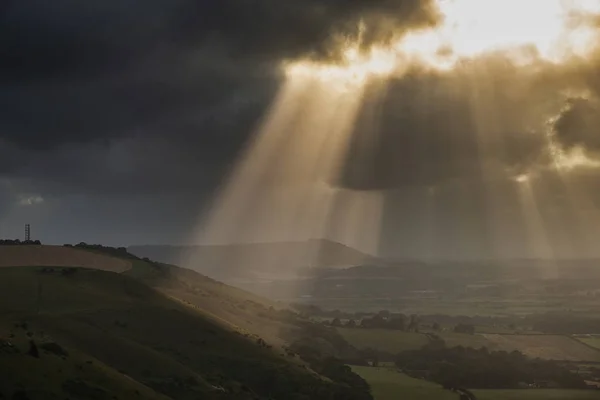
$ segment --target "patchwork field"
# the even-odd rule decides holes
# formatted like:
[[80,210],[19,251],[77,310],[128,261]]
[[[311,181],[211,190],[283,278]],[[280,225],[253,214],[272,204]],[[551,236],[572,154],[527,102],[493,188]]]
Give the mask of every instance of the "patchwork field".
[[596,400],[600,399],[600,391],[584,390],[571,390],[549,389],[527,389],[525,390],[474,390],[473,392],[477,397],[478,400]]
[[482,336],[490,342],[489,349],[510,351],[517,350],[532,358],[539,358],[556,360],[575,361],[592,361],[596,362],[600,361],[600,352],[581,343],[576,340],[566,336],[556,335],[513,335],[483,334]]
[[5,267],[20,267],[24,266],[47,267],[75,267],[93,269],[122,273],[132,268],[131,261],[102,254],[75,248],[69,248],[61,246],[32,245],[22,246],[0,246],[0,268]]
[[419,333],[396,331],[397,330],[374,329],[364,329],[338,328],[338,332],[351,344],[357,348],[361,349],[370,348],[395,354],[403,351],[419,349],[430,342],[426,335]]
[[371,387],[371,392],[375,400],[395,400],[399,399],[422,400],[457,400],[458,396],[452,392],[444,390],[441,386],[422,380],[414,379],[392,369],[388,368],[358,367],[353,365],[352,370],[368,382]]
[[589,346],[591,346],[597,349],[600,349],[600,337],[595,336],[597,337],[577,337],[577,340]]
[[459,333],[449,332],[444,332],[439,334],[446,344],[446,346],[451,348],[460,346],[464,347],[479,348],[485,347],[491,350],[497,350],[493,347],[493,343],[482,334],[478,334],[472,335]]
[[[371,391],[375,400],[394,400],[399,399],[422,400],[454,400],[458,398],[457,394],[445,390],[433,383],[408,377],[392,368],[384,368],[362,367],[353,366],[352,370],[366,380],[371,387]],[[600,400],[600,391],[584,390],[540,389],[524,389],[522,390],[472,390],[479,400]]]
[[[495,334],[491,333],[470,335],[451,332],[444,332],[439,334],[449,348],[458,346],[476,348],[486,347],[489,351],[519,351],[532,358],[567,361],[600,362],[600,350],[595,350],[592,346],[600,346],[600,339],[574,339],[567,336],[557,335],[529,335]],[[418,349],[430,342],[426,334],[382,329],[338,328],[338,332],[351,344],[360,349],[370,348],[395,354],[399,352]]]

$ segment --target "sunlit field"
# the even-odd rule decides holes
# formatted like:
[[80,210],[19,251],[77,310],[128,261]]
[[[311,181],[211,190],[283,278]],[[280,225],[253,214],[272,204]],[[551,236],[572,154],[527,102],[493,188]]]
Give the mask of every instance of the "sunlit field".
[[578,340],[587,345],[600,350],[600,337],[577,337],[577,341]]
[[402,351],[418,349],[430,342],[424,334],[419,333],[394,331],[390,330],[374,329],[360,329],[338,328],[338,332],[352,345],[359,349],[373,348],[394,354]]
[[360,367],[353,366],[352,370],[357,373],[368,382],[375,400],[394,400],[400,397],[413,400],[456,400],[457,395],[448,391],[443,390],[441,386],[409,377],[393,369],[386,368]]

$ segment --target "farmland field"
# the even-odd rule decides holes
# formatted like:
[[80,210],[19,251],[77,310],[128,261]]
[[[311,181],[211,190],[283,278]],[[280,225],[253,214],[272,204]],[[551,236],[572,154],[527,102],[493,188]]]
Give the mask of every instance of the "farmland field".
[[449,391],[444,390],[440,386],[430,382],[409,377],[393,369],[387,368],[357,367],[353,365],[352,370],[368,382],[371,388],[374,400],[394,400],[398,399],[423,400],[457,400],[457,395]]
[[587,345],[591,346],[595,348],[600,349],[600,337],[579,337],[576,339]]
[[477,334],[473,335],[460,333],[448,332],[444,332],[439,334],[446,344],[446,346],[451,348],[459,346],[466,347],[476,348],[476,349],[484,347],[488,348],[490,350],[495,350],[492,343],[482,334]]
[[[566,336],[558,335],[522,335],[500,334],[477,334],[473,335],[450,332],[438,333],[449,348],[460,346],[475,348],[485,347],[491,351],[519,351],[532,358],[539,358],[552,360],[600,362],[600,351],[585,345],[600,346],[600,339],[578,339],[582,342]],[[370,348],[395,354],[404,351],[419,349],[428,343],[429,339],[425,334],[382,329],[338,328],[339,333],[351,344],[359,349]]]
[[359,349],[370,348],[395,354],[403,351],[419,349],[428,343],[429,341],[426,335],[419,333],[396,331],[398,330],[372,329],[348,328],[338,328],[338,332],[351,344]]
[[596,400],[600,399],[600,391],[586,390],[572,390],[550,389],[525,389],[523,390],[475,390],[472,392],[476,395],[478,400]]
[[[600,361],[600,351],[597,351],[567,336],[555,335],[521,335],[499,334],[478,334],[472,335],[447,332],[440,334],[448,347],[454,347],[459,346],[477,348],[485,347],[491,351],[512,351],[517,350],[530,357],[546,359],[572,361],[591,361],[596,362]],[[600,347],[600,339],[597,343]]]
[[517,350],[532,358],[537,358],[572,361],[600,361],[600,352],[588,347],[569,337],[558,335],[507,335],[485,334],[483,335],[491,344],[489,349],[510,351]]

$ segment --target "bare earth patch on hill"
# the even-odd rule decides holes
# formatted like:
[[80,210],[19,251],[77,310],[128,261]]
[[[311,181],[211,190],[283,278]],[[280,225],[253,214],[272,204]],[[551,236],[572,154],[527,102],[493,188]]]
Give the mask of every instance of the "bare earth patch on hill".
[[26,246],[0,246],[0,268],[7,267],[75,267],[108,271],[120,273],[130,270],[133,267],[130,261],[98,253],[78,249],[59,246],[43,246],[28,245]]

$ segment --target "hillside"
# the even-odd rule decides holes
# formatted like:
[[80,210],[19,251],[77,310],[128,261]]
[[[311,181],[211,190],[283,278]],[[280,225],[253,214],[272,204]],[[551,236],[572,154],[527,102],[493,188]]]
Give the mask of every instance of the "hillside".
[[[360,379],[342,369],[323,371],[327,377],[318,376],[314,371],[322,373],[319,359],[306,360],[287,347],[302,336],[306,324],[296,315],[260,298],[184,269],[132,259],[132,267],[123,274],[89,269],[24,267],[0,269],[0,377],[0,398],[41,399],[126,399],[137,398],[160,399],[328,399],[332,398],[369,399],[370,395]],[[338,376],[348,379],[358,379],[358,389],[337,381]],[[74,255],[85,250],[65,248]],[[30,340],[37,350],[32,354]],[[334,355],[336,345],[329,345]]]
[[248,278],[297,276],[306,273],[308,269],[317,268],[332,268],[349,267],[374,262],[375,258],[339,243],[326,240],[311,240],[309,241],[238,244],[207,246],[132,246],[128,248],[130,252],[140,257],[146,257],[163,263],[181,265],[217,279],[230,280]]
[[109,255],[87,251],[75,248],[69,248],[61,246],[35,245],[30,245],[26,246],[0,246],[0,268],[5,267],[35,266],[46,267],[53,267],[57,266],[86,268],[116,272],[121,273],[128,270],[132,267],[131,261],[126,259],[114,257]]

